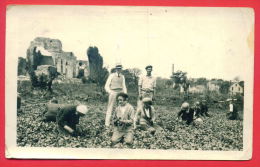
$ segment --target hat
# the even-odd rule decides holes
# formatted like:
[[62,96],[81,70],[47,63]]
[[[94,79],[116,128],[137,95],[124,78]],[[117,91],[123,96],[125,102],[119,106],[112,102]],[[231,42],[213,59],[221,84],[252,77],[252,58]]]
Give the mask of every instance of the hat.
[[88,111],[88,109],[86,105],[78,105],[76,108],[77,111],[85,115]]
[[152,65],[148,65],[145,67],[145,69],[149,68],[153,68]]
[[146,97],[142,99],[142,102],[152,102],[152,99],[148,97]]
[[188,109],[189,107],[189,103],[185,102],[181,105],[181,109]]
[[121,63],[117,63],[115,67],[117,69],[122,69],[122,64]]
[[232,101],[232,99],[228,98],[230,99],[225,100],[228,101]]
[[196,100],[195,105],[200,105],[200,103],[201,102],[197,101]]

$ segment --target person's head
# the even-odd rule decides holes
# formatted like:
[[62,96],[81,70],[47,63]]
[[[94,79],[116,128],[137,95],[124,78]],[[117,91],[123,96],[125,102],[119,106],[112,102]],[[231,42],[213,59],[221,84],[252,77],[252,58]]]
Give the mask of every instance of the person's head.
[[77,105],[76,109],[76,113],[80,115],[80,116],[84,116],[88,111],[88,109],[86,105],[78,104],[80,105]]
[[122,71],[122,64],[118,63],[117,63],[115,67],[115,69],[117,73],[121,73]]
[[149,65],[145,67],[146,71],[148,76],[150,76],[153,68],[151,65]]
[[152,99],[148,97],[146,97],[142,99],[143,104],[145,108],[147,108],[152,105]]
[[187,111],[189,108],[189,103],[185,102],[181,105],[181,110],[183,111]]
[[120,93],[117,95],[117,99],[118,105],[123,106],[128,102],[128,95],[125,93]]
[[198,101],[197,100],[194,104],[194,106],[196,109],[200,107],[200,102]]

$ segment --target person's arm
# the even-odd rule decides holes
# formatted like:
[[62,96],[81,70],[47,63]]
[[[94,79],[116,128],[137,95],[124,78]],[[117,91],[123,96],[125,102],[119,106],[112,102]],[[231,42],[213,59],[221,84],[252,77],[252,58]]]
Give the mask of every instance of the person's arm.
[[141,108],[140,107],[138,108],[137,109],[134,115],[134,128],[136,128],[136,124],[137,124],[139,117],[140,119],[141,112]]
[[122,74],[123,80],[123,84],[122,82],[123,86],[123,92],[126,93],[127,93],[127,90],[125,82],[125,78]]
[[182,116],[183,112],[184,111],[180,110],[177,115],[177,120]]
[[56,119],[57,121],[57,125],[61,128],[62,128],[72,134],[74,131],[72,128],[67,125],[67,121],[65,120],[66,118],[67,113],[68,115],[68,111],[63,109],[60,109],[60,110],[57,115]]
[[135,115],[134,108],[131,106],[129,106],[128,110],[129,118],[121,121],[121,122],[125,123],[130,124],[134,123]]
[[142,84],[142,76],[141,76],[138,81],[138,92],[139,96],[141,96],[141,92]]
[[156,92],[156,78],[155,78],[153,86],[153,98],[155,98]]
[[111,91],[110,86],[112,78],[112,74],[110,74],[106,82],[105,87],[105,91],[110,94]]
[[156,114],[155,110],[153,106],[151,106],[151,112],[152,110],[151,114],[152,112],[151,117],[152,115],[151,119],[154,124],[156,118]]

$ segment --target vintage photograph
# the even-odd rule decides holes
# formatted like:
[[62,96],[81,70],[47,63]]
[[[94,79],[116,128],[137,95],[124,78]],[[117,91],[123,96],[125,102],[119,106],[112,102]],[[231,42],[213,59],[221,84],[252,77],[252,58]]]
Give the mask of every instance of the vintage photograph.
[[175,7],[101,6],[53,6],[16,5],[7,7],[6,31],[6,158],[52,158],[85,159],[198,159],[243,160],[250,159],[252,152],[253,85],[254,53],[254,11],[249,8]]

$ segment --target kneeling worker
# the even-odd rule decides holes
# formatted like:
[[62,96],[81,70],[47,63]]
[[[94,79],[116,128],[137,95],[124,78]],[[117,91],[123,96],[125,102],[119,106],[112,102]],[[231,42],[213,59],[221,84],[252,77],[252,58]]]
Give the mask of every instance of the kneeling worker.
[[142,98],[143,106],[138,108],[136,113],[135,122],[136,124],[140,124],[140,128],[143,130],[147,130],[152,133],[153,133],[157,130],[154,128],[155,116],[154,107],[152,105],[152,99],[148,97]]
[[77,133],[77,126],[75,126],[79,123],[79,119],[80,117],[85,115],[88,111],[88,110],[86,105],[71,105],[73,106],[64,107],[62,108],[58,111],[56,119],[59,130],[67,132],[72,135],[76,135]]
[[186,124],[190,125],[193,121],[194,119],[194,112],[195,114],[194,108],[190,108],[189,103],[185,102],[181,105],[181,109],[178,114],[177,120],[179,120],[180,116],[182,120],[182,121],[186,121]]
[[132,105],[128,103],[128,95],[124,93],[119,93],[117,96],[118,105],[116,109],[115,110],[113,117],[114,127],[112,138],[112,144],[114,145],[118,143],[123,139],[126,144],[131,145],[133,141],[133,126],[135,113],[134,109]]
[[45,114],[44,122],[45,121],[56,121],[57,123],[58,128],[59,132],[63,132],[68,133],[72,135],[76,135],[77,134],[77,130],[80,131],[77,127],[76,125],[79,123],[79,119],[80,117],[85,115],[88,111],[87,106],[85,105],[76,105],[56,104],[48,104],[47,107],[47,111]]

